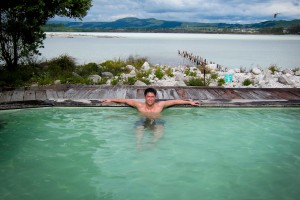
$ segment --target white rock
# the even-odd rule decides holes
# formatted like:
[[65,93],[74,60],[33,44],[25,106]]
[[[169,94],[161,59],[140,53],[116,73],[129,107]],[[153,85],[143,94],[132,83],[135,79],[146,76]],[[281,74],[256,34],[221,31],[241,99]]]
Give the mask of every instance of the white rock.
[[234,71],[236,73],[241,73],[241,72],[240,68],[235,68]]
[[261,74],[261,70],[259,68],[255,67],[252,69],[252,73],[256,75],[257,75]]
[[135,67],[131,65],[127,65],[126,68],[130,70],[135,70],[136,68]]
[[184,75],[185,74],[179,73],[177,73],[175,77],[175,81],[185,81],[186,79]]
[[272,77],[271,71],[267,70],[264,74],[263,80],[268,81],[269,81],[273,78]]
[[278,82],[283,84],[286,85],[293,85],[293,82],[285,75],[283,75],[278,78]]
[[54,84],[61,84],[61,80],[56,80],[55,79]]
[[132,75],[134,75],[135,77],[136,73],[136,72],[133,68],[129,74]]
[[113,74],[110,72],[102,72],[101,75],[102,77],[106,77],[111,78],[113,77]]
[[282,74],[293,74],[293,72],[289,69],[284,69],[282,72]]
[[142,65],[142,69],[147,70],[151,69],[150,68],[150,66],[148,62],[146,62]]
[[98,75],[91,75],[87,78],[90,80],[94,83],[97,83],[101,81],[101,77]]
[[154,84],[157,86],[174,86],[176,82],[177,81],[165,80],[159,80]]
[[147,86],[146,83],[143,82],[139,80],[137,80],[134,85],[135,86]]
[[186,83],[183,81],[175,81],[174,87],[175,86],[186,86]]

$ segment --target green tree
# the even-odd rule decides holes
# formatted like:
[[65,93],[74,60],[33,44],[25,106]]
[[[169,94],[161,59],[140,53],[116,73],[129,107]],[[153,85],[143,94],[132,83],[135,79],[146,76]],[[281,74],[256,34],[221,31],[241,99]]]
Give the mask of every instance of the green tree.
[[82,19],[87,13],[92,4],[92,0],[7,0],[1,2],[0,11],[0,61],[5,64],[5,67],[10,71],[15,71],[19,65],[29,61],[35,55],[39,54],[38,48],[43,47],[43,40],[46,38],[42,28],[49,19],[59,16]]

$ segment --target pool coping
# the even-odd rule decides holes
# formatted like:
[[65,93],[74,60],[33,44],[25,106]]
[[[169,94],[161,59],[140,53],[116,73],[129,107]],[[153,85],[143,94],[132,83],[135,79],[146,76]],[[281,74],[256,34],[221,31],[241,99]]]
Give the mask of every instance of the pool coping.
[[[101,103],[100,100],[108,98],[122,98],[135,99],[140,101],[144,101],[143,96],[143,92],[148,86],[115,86],[93,85],[49,85],[47,86],[42,86],[18,88],[12,88],[0,89],[0,110],[13,109],[18,109],[42,107],[51,107],[55,106],[64,107],[129,107],[129,105],[112,103]],[[200,102],[199,107],[300,107],[300,88],[235,88],[213,87],[181,87],[166,86],[162,87],[154,87],[158,92],[158,101],[173,99],[192,99]],[[191,107],[188,105],[181,105],[175,107]]]

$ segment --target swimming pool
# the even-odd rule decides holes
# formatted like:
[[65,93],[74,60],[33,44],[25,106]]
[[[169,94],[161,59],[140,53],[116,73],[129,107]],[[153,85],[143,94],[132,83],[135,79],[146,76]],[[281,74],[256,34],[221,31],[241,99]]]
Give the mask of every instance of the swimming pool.
[[164,111],[161,118],[165,121],[162,135],[157,142],[153,143],[154,134],[152,129],[145,129],[143,136],[138,145],[135,124],[140,118],[136,110],[129,108],[43,108],[39,109],[12,110],[0,111],[0,199],[132,199],[276,199],[297,199],[300,195],[299,187],[300,183],[300,132],[299,128],[300,108],[170,108]]

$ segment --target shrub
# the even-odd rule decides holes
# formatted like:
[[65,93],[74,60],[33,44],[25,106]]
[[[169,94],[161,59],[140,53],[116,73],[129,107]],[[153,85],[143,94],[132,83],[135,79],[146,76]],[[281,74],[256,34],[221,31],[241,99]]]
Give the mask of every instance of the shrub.
[[59,67],[60,70],[63,71],[71,72],[75,70],[76,65],[75,60],[73,57],[66,55],[61,55],[57,58],[54,58],[49,61],[48,64],[49,67],[53,66],[58,67]]
[[218,78],[218,74],[216,73],[211,73],[211,77],[209,77],[213,80],[217,80]]
[[186,82],[187,87],[188,86],[206,86],[206,83],[205,83],[203,78],[193,78],[189,80]]
[[109,78],[107,77],[102,77],[99,83],[101,85],[102,85],[106,84]]
[[141,79],[137,79],[145,83],[146,85],[150,85],[150,81],[148,79],[144,78],[139,78]]
[[245,79],[243,82],[244,87],[245,86],[248,86],[254,83],[249,79]]
[[172,69],[169,67],[168,67],[164,69],[165,73],[170,77],[174,77],[174,75]]
[[140,70],[136,73],[136,77],[139,81],[140,80],[149,76],[151,73],[152,72],[150,68],[149,70],[145,71],[146,70]]
[[94,74],[99,74],[100,70],[100,69],[96,63],[90,63],[83,65],[79,66],[76,68],[76,72],[81,76],[88,76]]
[[117,85],[119,83],[120,79],[119,78],[115,78],[115,76],[111,81],[111,85]]
[[189,69],[191,68],[187,68],[184,72],[184,74],[186,74],[188,76],[196,77],[197,73],[195,72],[193,72]]
[[114,76],[118,76],[123,73],[128,73],[130,72],[129,69],[126,68],[126,63],[123,61],[119,59],[120,60],[109,60],[105,62],[101,63],[100,73],[101,72],[111,72]]
[[128,77],[123,83],[123,84],[128,85],[134,85],[137,80],[135,77]]
[[155,75],[158,79],[162,79],[164,75],[164,74],[161,68],[159,67],[157,67],[155,71]]
[[279,68],[275,65],[273,65],[268,68],[274,76],[275,72],[278,72],[279,70]]
[[139,70],[139,68],[140,70],[142,66],[147,60],[147,58],[145,57],[137,57],[129,56],[126,61],[127,66],[128,65],[131,65],[135,67],[135,68]]
[[222,79],[219,79],[218,82],[218,86],[223,86],[221,85],[225,84],[225,81],[223,77]]

